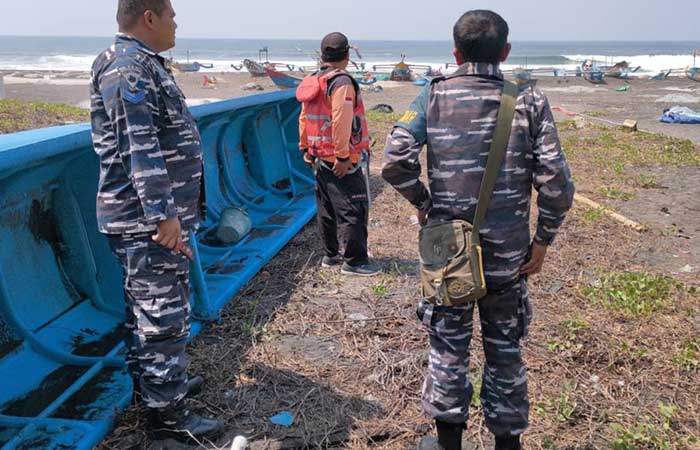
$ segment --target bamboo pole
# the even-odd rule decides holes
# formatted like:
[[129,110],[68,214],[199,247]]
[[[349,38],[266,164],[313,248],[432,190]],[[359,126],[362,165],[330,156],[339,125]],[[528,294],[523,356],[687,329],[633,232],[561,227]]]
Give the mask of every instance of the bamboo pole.
[[639,232],[647,231],[647,227],[624,216],[611,210],[600,204],[586,197],[579,194],[575,194],[574,199],[576,201],[592,208],[601,210],[605,214],[614,220]]

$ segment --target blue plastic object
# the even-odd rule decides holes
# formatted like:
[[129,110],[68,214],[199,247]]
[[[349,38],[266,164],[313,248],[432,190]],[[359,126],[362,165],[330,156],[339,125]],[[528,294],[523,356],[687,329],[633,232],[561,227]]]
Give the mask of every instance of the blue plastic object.
[[[109,249],[106,239],[96,231],[95,198],[98,175],[98,160],[92,149],[89,125],[81,124],[0,136],[0,348],[0,450],[45,449],[90,449],[112,428],[115,419],[131,401],[132,383],[124,369],[122,336],[123,306],[121,271]],[[198,333],[206,321],[216,320],[220,310],[315,214],[312,174],[298,152],[297,120],[300,108],[292,90],[220,102],[193,108],[203,138],[205,183],[208,210],[206,220],[196,236],[195,259],[191,270],[193,323],[192,334]],[[216,238],[216,228],[222,212],[235,205],[246,210],[253,222],[252,231],[236,244],[226,245]]]
[[294,418],[292,413],[288,411],[284,411],[270,418],[270,421],[274,424],[286,427],[291,427],[294,421]]
[[676,106],[664,111],[659,120],[664,123],[683,124],[700,124],[700,111],[693,110],[687,107],[680,106]]

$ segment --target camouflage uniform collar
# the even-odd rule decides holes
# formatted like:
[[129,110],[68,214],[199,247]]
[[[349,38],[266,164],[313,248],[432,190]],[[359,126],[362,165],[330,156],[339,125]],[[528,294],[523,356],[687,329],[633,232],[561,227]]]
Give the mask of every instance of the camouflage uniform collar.
[[498,64],[468,62],[459,66],[456,72],[446,78],[451,78],[461,76],[487,76],[502,79],[504,78],[502,73]]
[[136,47],[140,50],[149,55],[154,56],[158,56],[149,46],[142,41],[128,34],[120,32],[116,34],[115,43],[119,43],[127,45]]

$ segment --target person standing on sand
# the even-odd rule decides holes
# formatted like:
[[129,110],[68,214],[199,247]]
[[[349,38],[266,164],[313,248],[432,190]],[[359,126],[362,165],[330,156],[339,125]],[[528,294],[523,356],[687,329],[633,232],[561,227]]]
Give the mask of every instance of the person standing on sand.
[[[476,234],[481,240],[485,291],[474,300],[445,304],[440,296],[423,297],[416,313],[428,331],[430,344],[429,369],[423,388],[423,409],[436,421],[437,439],[425,436],[418,447],[422,450],[459,450],[473,390],[468,377],[474,306],[479,305],[485,360],[481,396],[486,425],[495,436],[497,450],[521,450],[521,436],[528,426],[529,407],[526,368],[521,356],[520,341],[526,334],[532,314],[527,287],[527,276],[541,272],[547,251],[572,204],[574,187],[547,98],[532,84],[520,89],[505,81],[498,65],[509,56],[508,24],[492,11],[477,10],[465,13],[454,26],[454,54],[459,68],[454,74],[433,80],[415,100],[408,111],[392,130],[386,142],[383,178],[415,206],[423,231],[446,224],[455,231],[444,239],[463,243],[475,240],[453,224],[474,223],[483,180],[491,179],[496,184],[489,194],[490,206],[479,208],[485,217]],[[530,238],[529,225],[531,191],[533,186],[538,191],[537,202],[539,212],[534,240]],[[419,179],[421,172],[419,154],[427,143],[430,192]],[[492,170],[486,170],[488,159],[495,153],[506,154]],[[421,243],[421,259],[433,249]],[[502,119],[500,110],[511,114]],[[448,298],[453,292],[448,284]]]
[[[319,227],[324,247],[323,267],[330,267],[342,264],[341,273],[356,276],[372,276],[378,274],[380,269],[369,261],[367,245],[368,205],[369,195],[360,164],[363,152],[368,152],[370,143],[363,102],[360,93],[359,85],[346,70],[349,60],[350,46],[347,37],[340,33],[334,32],[324,37],[321,44],[322,65],[318,71],[306,77],[297,90],[297,99],[303,104],[299,120],[300,148],[304,155],[304,162],[316,167],[316,193]],[[342,257],[339,252],[338,230],[345,245]]]
[[201,139],[193,117],[189,112],[181,92],[159,53],[175,46],[175,13],[169,0],[119,0],[117,17],[119,31],[112,46],[97,57],[92,68],[91,93],[91,117],[94,147],[100,159],[100,177],[97,198],[97,220],[100,231],[108,236],[111,248],[123,267],[126,304],[126,326],[131,335],[127,339],[127,366],[148,413],[149,432],[157,439],[172,437],[182,441],[211,439],[223,432],[223,422],[191,413],[184,403],[186,396],[201,390],[202,377],[188,379],[185,349],[190,330],[189,279],[189,232],[197,228],[202,214],[202,158]]

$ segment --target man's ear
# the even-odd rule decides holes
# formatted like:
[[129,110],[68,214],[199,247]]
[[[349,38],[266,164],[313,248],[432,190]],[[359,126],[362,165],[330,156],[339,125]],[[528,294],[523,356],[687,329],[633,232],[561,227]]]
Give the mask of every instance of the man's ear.
[[457,64],[458,65],[462,65],[464,62],[463,58],[461,54],[457,48],[454,48],[453,51],[453,55]]
[[143,15],[144,24],[148,29],[152,29],[154,28],[154,24],[155,14],[152,10],[146,10]]
[[500,60],[501,62],[505,62],[508,58],[512,49],[512,45],[510,43],[506,43],[502,54]]

